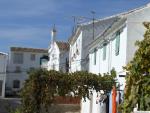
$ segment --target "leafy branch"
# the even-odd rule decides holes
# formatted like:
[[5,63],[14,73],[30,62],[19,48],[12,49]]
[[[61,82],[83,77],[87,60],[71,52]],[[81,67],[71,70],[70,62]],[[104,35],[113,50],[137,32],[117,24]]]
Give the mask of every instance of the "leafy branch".
[[30,74],[29,78],[25,83],[24,87],[21,94],[22,98],[22,112],[25,113],[43,113],[43,111],[44,111],[48,113],[49,111],[49,109],[48,109],[55,101],[55,97],[58,96],[65,96],[70,94],[71,91],[73,94],[73,96],[77,96],[86,100],[86,98],[90,98],[90,93],[92,93],[88,90],[95,90],[98,92],[102,90],[103,90],[105,94],[111,91],[112,87],[115,83],[115,79],[114,79],[116,74],[114,70],[112,70],[110,74],[98,75],[82,71],[77,72],[73,73],[66,73],[58,72],[53,70],[49,71],[41,69],[37,69],[39,70],[33,70]]

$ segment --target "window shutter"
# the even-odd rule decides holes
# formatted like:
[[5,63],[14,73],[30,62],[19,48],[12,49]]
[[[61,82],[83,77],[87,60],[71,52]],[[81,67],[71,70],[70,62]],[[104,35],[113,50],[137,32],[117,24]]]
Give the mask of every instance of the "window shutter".
[[116,56],[119,55],[120,47],[120,32],[117,32],[116,35],[116,41],[115,50],[115,54]]
[[107,46],[108,45],[103,46],[103,60],[106,60],[106,56]]
[[95,47],[94,52],[94,65],[96,65],[96,55],[97,51]]

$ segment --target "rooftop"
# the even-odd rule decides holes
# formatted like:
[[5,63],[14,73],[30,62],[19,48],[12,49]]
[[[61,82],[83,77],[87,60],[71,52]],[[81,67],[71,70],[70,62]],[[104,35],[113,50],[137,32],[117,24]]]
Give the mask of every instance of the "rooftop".
[[48,53],[48,50],[46,49],[37,48],[33,48],[19,47],[10,47],[10,51],[14,51],[23,52],[31,52],[44,53]]
[[6,53],[0,52],[0,55],[9,55]]
[[[149,3],[145,5],[131,10],[124,12],[120,13],[110,16],[103,18],[98,19],[94,21],[95,23],[109,19],[116,17],[124,17],[135,12],[137,12],[146,8],[150,7],[150,3]],[[79,25],[84,26],[89,25],[93,23],[93,21],[88,21],[90,22],[86,22]]]
[[60,41],[56,41],[56,43],[58,46],[60,50],[69,50],[69,43],[67,42]]

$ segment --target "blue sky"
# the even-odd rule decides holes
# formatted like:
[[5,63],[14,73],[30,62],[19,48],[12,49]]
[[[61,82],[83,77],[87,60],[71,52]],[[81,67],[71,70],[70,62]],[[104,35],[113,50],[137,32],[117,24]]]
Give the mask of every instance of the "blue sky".
[[150,0],[0,0],[0,51],[7,52],[9,51],[9,47],[14,46],[30,47],[43,48],[47,48],[50,42],[50,31],[53,25],[54,24],[55,24],[58,32],[57,33],[57,40],[67,40],[69,37],[71,33],[73,25],[73,20],[72,16],[79,16],[92,17],[91,13],[89,12],[94,11],[96,12],[96,18],[101,18],[122,12],[139,7],[146,4],[150,2]]

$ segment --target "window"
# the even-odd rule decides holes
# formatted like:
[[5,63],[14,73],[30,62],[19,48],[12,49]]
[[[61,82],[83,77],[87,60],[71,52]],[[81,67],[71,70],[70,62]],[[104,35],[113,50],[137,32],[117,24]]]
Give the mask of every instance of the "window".
[[13,58],[13,63],[16,64],[23,64],[23,53],[14,53]]
[[94,65],[96,65],[96,57],[97,51],[95,47],[94,52]]
[[20,81],[18,80],[14,80],[13,83],[13,88],[20,88]]
[[17,73],[21,72],[21,70],[20,66],[16,66],[16,68],[15,72],[19,72]]
[[115,40],[116,38],[115,50],[115,54],[116,56],[119,55],[120,45],[120,32],[117,32],[116,35]]
[[104,45],[103,48],[103,60],[106,60],[106,55],[107,49],[107,45]]
[[35,57],[36,55],[35,54],[31,54],[31,58],[30,56],[31,61],[35,61]]

